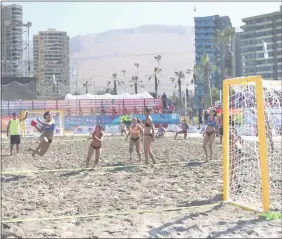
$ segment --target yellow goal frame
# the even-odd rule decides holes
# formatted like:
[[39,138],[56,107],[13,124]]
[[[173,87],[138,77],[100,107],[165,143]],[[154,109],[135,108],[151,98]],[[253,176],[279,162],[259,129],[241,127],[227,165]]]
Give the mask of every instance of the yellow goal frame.
[[[60,110],[49,110],[52,113],[60,113],[60,114],[62,118],[61,123],[62,133],[64,136],[64,111]],[[43,117],[44,113],[48,110],[29,110],[28,111],[30,114],[35,113],[39,114],[41,113]],[[26,127],[25,121],[23,121],[21,122],[22,136],[25,137]],[[22,110],[20,114],[22,119],[24,116],[26,111],[24,111]]]
[[267,152],[267,145],[265,124],[264,103],[263,87],[262,80],[262,76],[250,76],[246,77],[243,77],[223,80],[223,113],[224,117],[223,120],[224,136],[223,140],[224,154],[224,160],[223,164],[224,168],[223,179],[223,201],[229,201],[229,96],[229,85],[243,85],[254,84],[255,86],[256,97],[257,113],[258,131],[259,147],[259,151],[261,174],[262,198],[262,207],[264,212],[268,211],[270,207],[270,202],[269,179],[268,173]]

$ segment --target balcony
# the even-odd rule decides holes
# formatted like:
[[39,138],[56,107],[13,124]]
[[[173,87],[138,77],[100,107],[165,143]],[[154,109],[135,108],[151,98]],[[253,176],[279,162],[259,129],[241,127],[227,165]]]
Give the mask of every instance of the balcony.
[[215,27],[215,23],[212,21],[209,21],[201,23],[197,22],[195,23],[195,27],[209,27],[214,28]]
[[204,36],[195,36],[195,41],[199,40],[212,39],[214,38],[213,34],[212,36],[206,36],[202,35]]
[[197,49],[197,46],[212,46],[210,47],[217,45],[213,42],[195,42],[195,46]]
[[214,28],[200,29],[195,28],[195,34],[200,33],[206,33],[207,34],[208,33],[215,34],[215,29]]

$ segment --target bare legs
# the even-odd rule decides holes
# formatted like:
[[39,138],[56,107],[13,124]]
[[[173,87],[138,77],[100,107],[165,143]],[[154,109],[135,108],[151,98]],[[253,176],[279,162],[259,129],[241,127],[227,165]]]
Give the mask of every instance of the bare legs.
[[34,158],[36,155],[36,154],[42,157],[43,156],[45,155],[48,150],[50,146],[51,145],[47,142],[40,142],[36,149],[35,150],[31,148],[30,148],[27,150],[33,152],[32,155]]
[[184,134],[184,139],[188,138],[187,137],[187,132],[179,131],[180,132],[176,132],[175,136],[175,140],[177,138],[178,134]]
[[213,154],[213,148],[216,134],[214,133],[216,132],[212,133],[211,135],[205,134],[203,142],[203,147],[206,158],[206,161],[208,161],[207,145],[208,144],[209,144],[210,158],[210,160],[212,160]]
[[12,152],[14,148],[14,145],[16,145],[16,151],[18,156],[19,152],[19,144],[10,144],[10,154],[12,157]]
[[145,164],[146,164],[150,163],[148,162],[149,160],[149,155],[150,157],[155,165],[155,162],[156,164],[154,156],[151,150],[152,137],[150,136],[144,136],[144,148],[145,160]]
[[141,158],[140,147],[140,139],[135,141],[136,140],[130,139],[129,144],[129,148],[130,160],[131,163],[132,159],[133,148],[135,144],[136,150],[136,152],[138,156],[140,162],[141,162]]
[[94,149],[92,145],[90,145],[88,151],[88,153],[86,161],[86,167],[87,169],[89,167],[89,163],[91,159],[94,152],[95,151],[96,151],[95,154],[95,159],[93,167],[94,168],[99,162],[100,157],[101,153],[101,148],[98,148]]

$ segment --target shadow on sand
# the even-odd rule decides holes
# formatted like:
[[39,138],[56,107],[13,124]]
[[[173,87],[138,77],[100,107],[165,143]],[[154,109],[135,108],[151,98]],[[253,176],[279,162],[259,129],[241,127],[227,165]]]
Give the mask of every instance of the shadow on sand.
[[[233,234],[235,231],[240,230],[246,226],[249,226],[251,224],[257,224],[259,222],[264,221],[263,219],[259,218],[255,219],[247,220],[239,220],[234,227],[229,228],[225,230],[215,232],[211,232],[211,235],[209,235],[213,238],[218,238],[225,235],[226,234]],[[252,231],[251,230],[249,236],[254,238],[257,236],[255,235],[251,235]]]
[[188,167],[193,167],[200,166],[204,163],[202,162],[188,162],[190,163],[185,163],[185,165],[183,166]]
[[68,172],[66,173],[60,174],[60,177],[73,176],[75,176],[81,173],[82,172],[86,171],[82,169],[82,170]]
[[[165,223],[165,224],[161,226],[156,228],[152,228],[148,233],[149,234],[149,238],[156,238],[164,236],[168,236],[167,233],[166,229],[174,225],[174,228],[179,232],[190,231],[188,230],[194,229],[198,229],[198,226],[196,225],[191,226],[186,228],[182,226],[175,226],[178,224],[183,224],[184,221],[190,219],[194,219],[200,216],[206,215],[210,212],[216,210],[218,210],[223,207],[223,203],[215,206],[209,210],[204,212],[190,213],[189,215],[185,216],[182,218],[172,222]],[[190,203],[185,203],[177,206],[180,207],[199,206],[211,204],[222,201],[222,195],[220,194],[209,200],[197,201],[193,201]]]
[[1,181],[4,183],[12,182],[13,181],[17,181],[21,179],[26,178],[26,176],[18,175],[10,175],[6,178],[7,177],[1,177]]

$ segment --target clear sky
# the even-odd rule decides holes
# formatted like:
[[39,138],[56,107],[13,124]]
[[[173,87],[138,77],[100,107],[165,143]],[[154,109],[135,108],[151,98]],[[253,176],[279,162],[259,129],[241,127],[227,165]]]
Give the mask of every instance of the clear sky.
[[[36,33],[41,30],[46,30],[49,28],[55,28],[56,30],[67,31],[70,36],[80,35],[101,32],[114,29],[127,28],[134,27],[145,24],[188,25],[193,25],[193,16],[225,15],[230,16],[233,26],[238,27],[242,24],[241,19],[247,17],[277,11],[279,11],[280,2],[185,2],[114,2],[111,3],[103,2],[21,2],[19,4],[23,6],[24,22],[31,21],[32,25],[31,34]],[[196,6],[196,11],[193,10]]]

